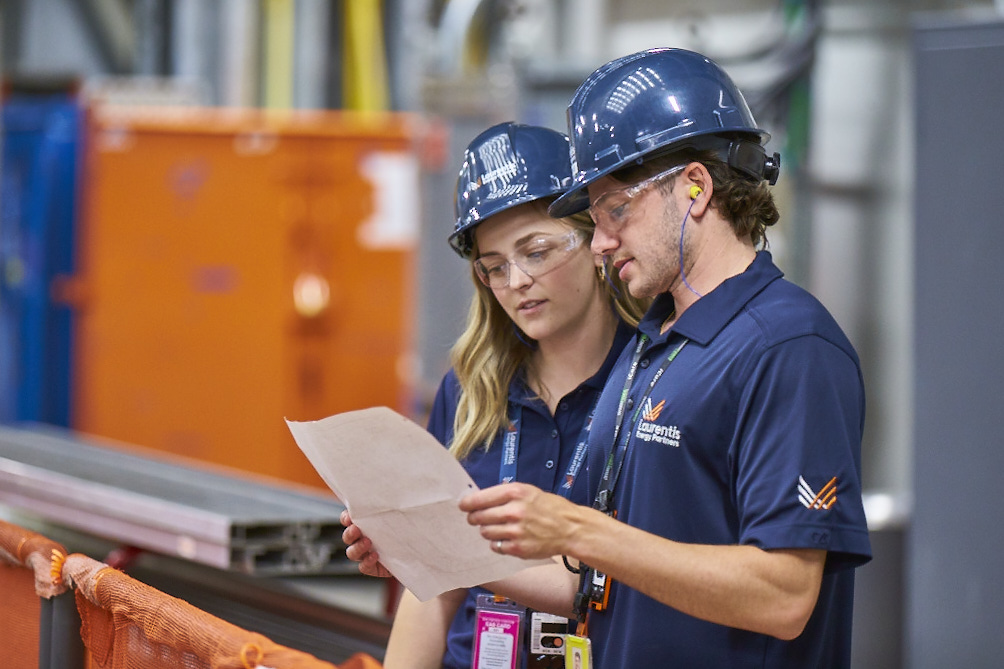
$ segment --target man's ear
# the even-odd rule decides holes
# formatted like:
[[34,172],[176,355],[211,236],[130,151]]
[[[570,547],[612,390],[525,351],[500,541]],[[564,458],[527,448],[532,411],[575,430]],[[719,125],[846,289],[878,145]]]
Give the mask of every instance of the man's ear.
[[690,216],[696,218],[703,216],[709,207],[714,187],[710,174],[705,166],[698,162],[693,162],[686,167],[683,175],[683,185],[688,196],[691,201],[690,208]]

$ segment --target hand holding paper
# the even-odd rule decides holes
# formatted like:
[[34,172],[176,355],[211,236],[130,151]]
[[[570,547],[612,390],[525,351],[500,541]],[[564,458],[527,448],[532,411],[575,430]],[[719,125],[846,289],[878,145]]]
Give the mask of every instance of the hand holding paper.
[[525,568],[551,562],[547,560],[527,560],[494,553],[477,528],[470,525],[457,505],[463,496],[476,488],[466,471],[436,439],[418,425],[384,406],[339,414],[315,422],[286,422],[298,445],[327,484],[347,508],[354,522],[370,538],[384,565],[422,602],[450,589],[468,587],[505,578]]

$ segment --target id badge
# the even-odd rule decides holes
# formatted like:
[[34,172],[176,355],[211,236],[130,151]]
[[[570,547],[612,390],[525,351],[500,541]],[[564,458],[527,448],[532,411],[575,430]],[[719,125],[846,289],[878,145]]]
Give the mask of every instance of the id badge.
[[565,654],[565,669],[592,669],[593,666],[591,648],[591,642],[589,638],[571,634],[566,635]]
[[564,638],[568,630],[568,618],[537,611],[532,611],[530,627],[530,650],[531,654],[554,655],[564,655]]
[[486,594],[477,596],[476,605],[472,660],[472,669],[517,669],[520,665],[520,651],[525,609],[508,599]]
[[527,669],[562,669],[564,665],[564,654],[565,636],[568,632],[568,619],[563,617],[542,612],[530,610],[529,639],[529,654],[527,664]]

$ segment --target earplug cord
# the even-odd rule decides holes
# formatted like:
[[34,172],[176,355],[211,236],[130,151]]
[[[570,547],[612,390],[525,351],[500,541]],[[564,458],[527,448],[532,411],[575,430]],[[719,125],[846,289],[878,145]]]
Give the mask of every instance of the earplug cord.
[[[679,243],[679,262],[681,277],[684,283],[689,290],[700,298],[704,296],[691,286],[686,277],[683,261],[683,249],[685,226],[696,200],[696,196],[692,200],[683,220],[681,227],[681,231]],[[611,274],[607,268],[607,262],[610,256],[603,256],[601,263],[601,276],[611,288],[615,295],[619,296],[620,292],[612,281]],[[700,192],[698,189],[698,196]]]
[[682,223],[679,244],[679,265],[681,277],[684,283],[689,290],[700,298],[704,296],[691,286],[686,277],[683,260],[684,244],[684,234],[686,223],[689,217],[691,210],[696,202],[696,198],[691,201]]

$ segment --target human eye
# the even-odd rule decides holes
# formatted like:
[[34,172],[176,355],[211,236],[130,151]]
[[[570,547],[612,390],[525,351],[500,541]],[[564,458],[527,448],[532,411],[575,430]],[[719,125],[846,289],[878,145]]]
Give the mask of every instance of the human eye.
[[556,244],[554,240],[542,238],[531,242],[520,251],[521,256],[531,262],[539,262],[545,260],[556,248]]
[[475,266],[484,281],[490,285],[496,282],[502,282],[507,280],[506,261],[499,259],[490,259],[480,258],[476,261]]
[[499,261],[490,261],[486,263],[482,261],[482,267],[484,274],[490,278],[497,278],[505,275],[505,271],[506,263]]
[[607,212],[609,218],[615,221],[622,221],[628,214],[630,201],[628,200],[621,201],[612,203]]

